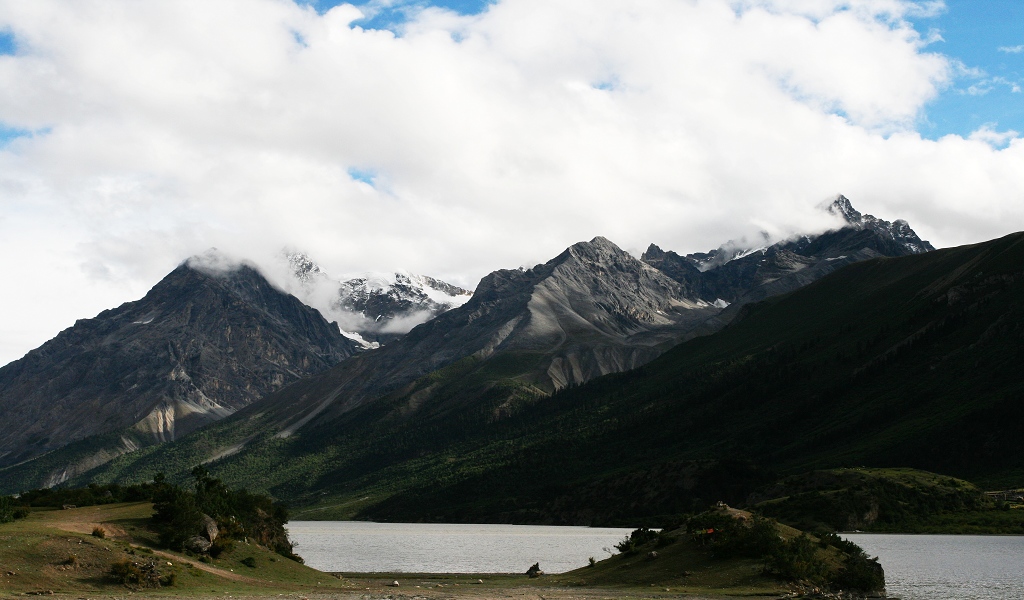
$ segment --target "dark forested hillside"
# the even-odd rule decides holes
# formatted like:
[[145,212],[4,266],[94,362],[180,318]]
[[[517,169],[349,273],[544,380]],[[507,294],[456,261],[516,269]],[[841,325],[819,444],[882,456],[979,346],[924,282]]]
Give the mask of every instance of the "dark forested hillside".
[[556,395],[517,416],[519,427],[506,423],[507,443],[521,447],[506,463],[448,486],[427,487],[393,497],[365,514],[398,519],[442,512],[447,518],[468,513],[487,518],[534,518],[585,522],[587,515],[615,519],[638,513],[671,513],[691,502],[730,497],[734,502],[776,474],[832,466],[913,466],[995,485],[1019,484],[1024,477],[1024,458],[1017,450],[1024,431],[1024,379],[1019,368],[1024,356],[1024,235],[1017,234],[993,242],[897,259],[881,259],[852,266],[788,296],[750,306],[740,320],[718,334],[687,342],[640,370],[607,377]]
[[[226,455],[209,468],[228,481],[261,481],[266,491],[306,506],[310,517],[360,516],[381,519],[587,523],[624,521],[688,510],[718,499],[741,503],[752,490],[788,473],[840,466],[910,466],[956,476],[987,485],[1015,485],[1024,480],[1024,456],[1018,450],[1024,429],[1024,380],[1019,369],[1024,349],[1024,235],[1016,234],[987,243],[855,264],[793,293],[751,305],[723,332],[686,342],[638,370],[604,377],[545,397],[525,397],[511,404],[500,386],[502,368],[514,374],[529,354],[511,354],[490,364],[494,393],[479,396],[479,364],[472,358],[457,362],[377,401],[283,438],[261,430],[255,421],[222,440],[201,431],[179,443],[101,474],[109,478],[145,477],[159,470],[183,473],[198,459],[225,445],[248,441],[250,450]],[[459,402],[466,385],[474,388],[473,403]]]

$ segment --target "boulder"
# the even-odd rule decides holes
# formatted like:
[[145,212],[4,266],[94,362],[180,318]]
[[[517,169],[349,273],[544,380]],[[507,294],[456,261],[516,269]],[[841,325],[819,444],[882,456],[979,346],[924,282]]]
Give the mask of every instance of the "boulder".
[[216,520],[206,514],[202,514],[202,520],[203,534],[211,543],[215,541],[219,533],[219,529]]
[[212,545],[212,542],[201,536],[194,536],[187,540],[184,545],[185,549],[198,554],[204,554],[208,552]]

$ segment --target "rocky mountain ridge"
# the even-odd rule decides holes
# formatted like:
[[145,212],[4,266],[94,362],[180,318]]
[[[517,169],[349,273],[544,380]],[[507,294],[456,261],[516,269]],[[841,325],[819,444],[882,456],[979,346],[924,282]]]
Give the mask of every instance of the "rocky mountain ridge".
[[[170,441],[228,415],[291,382],[331,367],[361,349],[315,310],[273,287],[255,268],[242,264],[224,270],[207,256],[183,262],[141,299],[77,322],[44,345],[0,369],[0,414],[5,414],[5,426],[0,434],[0,466],[18,463],[91,436],[121,432],[111,448],[106,448],[85,466],[149,444]],[[74,466],[55,479],[73,475]]]
[[358,335],[358,339],[366,341],[366,347],[373,347],[399,338],[415,326],[468,301],[473,292],[431,277],[404,272],[366,274],[359,277],[337,280],[332,278],[306,254],[294,252],[286,254],[292,276],[301,284],[296,292],[307,304],[314,305],[318,303],[313,297],[327,293],[326,313],[339,319],[345,330]]
[[739,305],[794,290],[846,265],[882,256],[900,256],[924,253],[935,249],[929,242],[921,240],[905,220],[890,222],[857,211],[846,197],[841,195],[821,209],[843,219],[844,224],[841,228],[814,235],[805,235],[757,248],[742,248],[730,243],[708,252],[683,255],[663,250],[653,243],[642,256],[642,260],[664,272],[687,288],[690,293],[707,302],[723,301]]
[[[1024,233],[989,242],[917,255],[861,262],[796,291],[750,305],[724,330],[680,344],[640,369],[600,378],[552,394],[506,400],[524,355],[498,350],[488,360],[458,359],[408,384],[339,412],[352,389],[337,374],[400,343],[360,355],[319,376],[304,380],[213,426],[202,437],[179,441],[174,452],[157,451],[118,471],[94,473],[103,481],[181,472],[223,447],[236,450],[209,464],[212,471],[230,481],[251,481],[254,465],[282,465],[260,476],[266,490],[301,506],[313,518],[365,518],[380,521],[440,521],[575,524],[622,524],[700,510],[711,498],[740,501],[781,474],[850,466],[910,466],[1007,487],[1020,484],[1021,382],[1018,373],[1024,332]],[[560,265],[551,263],[523,272],[496,272],[480,290],[480,302],[524,304]],[[276,410],[287,405],[322,409],[293,429],[278,430]],[[608,260],[596,271],[572,256],[566,274],[615,273]],[[493,383],[488,393],[466,399],[470,384]],[[493,365],[490,382],[479,375],[487,364]],[[424,325],[410,334],[431,338]],[[465,307],[438,318],[458,317]]]
[[[362,353],[314,376],[314,369],[295,376],[308,375],[209,431],[215,447],[205,446],[196,461],[261,451],[255,438],[287,438],[319,429],[329,439],[342,416],[366,404],[394,406],[407,418],[470,408],[486,399],[495,420],[561,389],[644,365],[683,340],[721,330],[747,303],[796,289],[850,263],[882,256],[897,256],[929,249],[904,222],[889,223],[858,212],[841,196],[826,209],[844,217],[846,227],[752,250],[734,251],[724,260],[725,247],[707,254],[682,256],[652,245],[639,261],[603,237],[575,244],[551,260],[532,269],[498,270],[484,277],[470,299],[460,289],[430,278],[401,274],[378,281],[362,278],[342,282],[331,279],[310,257],[295,253],[287,256],[293,279],[308,297],[327,290],[332,309],[391,324],[419,309],[440,313],[381,347]],[[167,431],[162,412],[152,418],[158,430]],[[208,422],[235,410],[209,411]],[[209,333],[223,330],[222,323],[208,324]],[[343,338],[350,356],[358,345]],[[365,327],[366,334],[391,332]]]
[[[261,410],[262,418],[279,419],[278,425],[289,436],[314,421],[326,422],[377,397],[400,392],[424,376],[467,358],[486,371],[489,359],[501,355],[518,357],[522,364],[503,374],[540,395],[608,373],[632,369],[656,357],[695,325],[714,315],[718,309],[704,302],[689,299],[675,281],[623,251],[603,237],[586,242],[576,243],[551,261],[527,270],[500,270],[483,277],[470,301],[421,325],[394,342],[364,354],[269,400]],[[421,404],[432,395],[428,388],[421,389],[416,403]],[[478,392],[490,389],[486,381]]]

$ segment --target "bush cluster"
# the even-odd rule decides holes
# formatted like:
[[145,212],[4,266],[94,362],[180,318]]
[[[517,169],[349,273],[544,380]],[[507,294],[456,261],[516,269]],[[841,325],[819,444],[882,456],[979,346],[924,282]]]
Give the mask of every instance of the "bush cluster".
[[160,481],[127,486],[121,486],[117,484],[100,485],[92,483],[82,488],[45,488],[24,492],[14,501],[18,505],[24,507],[52,507],[59,508],[65,505],[74,505],[79,507],[126,502],[152,501],[155,494],[165,485],[161,476]]
[[216,521],[218,533],[207,553],[214,557],[230,550],[235,540],[250,541],[266,547],[284,556],[301,562],[301,558],[293,553],[293,544],[288,538],[284,526],[289,518],[285,507],[266,496],[251,493],[242,489],[231,490],[218,479],[211,477],[204,467],[198,466],[191,471],[195,482],[194,491],[165,484],[154,499],[155,505],[154,524],[163,545],[176,550],[183,550],[188,542],[205,531],[205,520],[207,516]]
[[630,554],[636,552],[639,547],[651,541],[658,539],[659,535],[657,532],[645,527],[630,532],[632,533],[614,546],[623,554]]
[[156,561],[152,559],[146,561],[138,562],[125,558],[113,563],[108,573],[109,578],[116,583],[122,584],[132,588],[151,588],[165,586],[174,586],[176,579],[176,575],[173,571],[166,574],[162,573]]
[[29,513],[27,508],[23,506],[18,506],[15,498],[8,496],[0,496],[0,523],[8,523],[21,518],[25,518]]
[[710,511],[692,517],[687,524],[687,530],[698,544],[709,549],[714,556],[725,558],[737,557],[760,558],[770,554],[781,542],[776,523],[770,519],[754,516],[750,523],[742,522],[725,513],[714,511]]
[[[852,591],[866,592],[884,589],[884,572],[876,559],[870,559],[859,546],[834,534],[825,534],[817,543],[805,534],[787,540],[780,536],[777,523],[773,520],[755,515],[750,521],[742,521],[724,512],[710,511],[692,517],[687,524],[687,530],[695,542],[720,558],[751,558],[763,560],[765,572],[787,580],[812,582],[817,585]],[[829,548],[833,549],[839,563],[838,568],[829,561]]]

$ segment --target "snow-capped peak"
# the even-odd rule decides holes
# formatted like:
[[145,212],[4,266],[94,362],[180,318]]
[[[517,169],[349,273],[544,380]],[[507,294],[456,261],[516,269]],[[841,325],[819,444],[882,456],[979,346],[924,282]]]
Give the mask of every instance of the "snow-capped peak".
[[472,297],[472,292],[428,276],[415,274],[404,271],[367,273],[339,279],[330,276],[309,256],[300,252],[286,251],[281,254],[287,260],[288,270],[295,285],[287,286],[305,302],[319,309],[328,318],[337,321],[342,332],[369,347],[399,337],[417,325],[441,313],[466,303]]
[[906,220],[900,219],[890,222],[878,218],[870,214],[863,214],[855,209],[845,196],[839,195],[830,203],[825,204],[821,207],[831,214],[841,217],[849,227],[862,230],[866,229],[871,230],[882,236],[899,243],[911,253],[916,254],[934,250],[934,248],[929,242],[921,240]]

